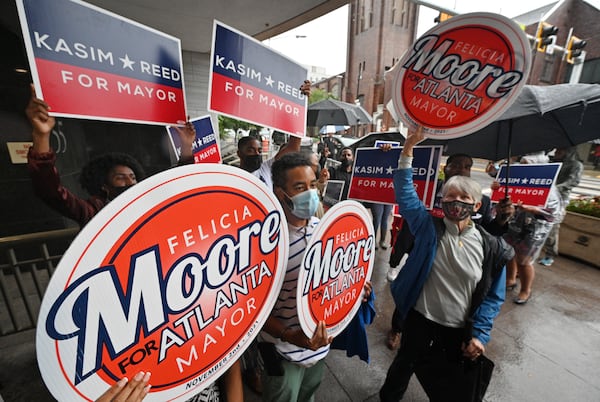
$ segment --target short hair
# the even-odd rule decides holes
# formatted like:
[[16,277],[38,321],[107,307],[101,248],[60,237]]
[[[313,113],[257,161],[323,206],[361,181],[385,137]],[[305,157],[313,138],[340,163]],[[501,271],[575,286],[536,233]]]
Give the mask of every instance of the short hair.
[[97,196],[105,194],[102,188],[107,182],[107,177],[110,171],[116,166],[127,166],[134,172],[137,181],[144,179],[145,175],[144,169],[138,161],[130,155],[122,153],[108,153],[93,159],[84,166],[81,172],[80,179],[81,186],[92,196]]
[[469,177],[457,175],[452,177],[445,182],[442,188],[441,193],[442,197],[444,197],[450,189],[454,189],[469,195],[476,203],[481,201],[482,197],[482,190],[480,185],[474,180]]
[[465,158],[470,159],[472,163],[473,162],[473,158],[469,155],[465,153],[456,153],[449,156],[446,161],[446,165],[450,164],[454,159]]
[[300,166],[306,166],[312,169],[312,163],[305,155],[299,152],[285,154],[274,162],[271,169],[273,186],[276,187],[284,188],[287,180],[287,171]]
[[241,137],[238,141],[237,147],[238,149],[239,150],[244,147],[248,145],[249,142],[254,141],[258,141],[260,145],[260,143],[259,139],[253,136],[244,136],[246,137]]
[[302,149],[298,152],[301,154],[305,157],[310,160],[310,159],[314,154],[318,159],[318,154],[315,152],[309,149]]
[[347,146],[345,146],[340,149],[338,153],[339,158],[341,159],[343,152],[344,151],[349,149],[354,157],[354,151],[351,147]]

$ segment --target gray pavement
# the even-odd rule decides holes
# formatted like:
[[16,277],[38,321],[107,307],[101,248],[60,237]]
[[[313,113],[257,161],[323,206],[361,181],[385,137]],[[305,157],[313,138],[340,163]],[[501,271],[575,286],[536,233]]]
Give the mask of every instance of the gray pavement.
[[[510,301],[516,290],[510,293],[495,324],[487,354],[497,364],[485,401],[595,401],[600,401],[600,280],[600,270],[570,259],[559,257],[551,268],[536,265],[536,277],[530,302],[520,307]],[[347,358],[344,352],[333,350],[326,359],[326,370],[322,384],[316,395],[316,402],[378,401],[378,392],[394,354],[385,345],[393,305],[386,276],[389,251],[378,249],[373,280],[376,296],[377,318],[368,329],[371,360],[370,364],[360,361],[357,357]],[[0,337],[0,393],[6,401],[53,401],[41,381],[36,362],[34,346],[34,331],[29,331],[16,335]],[[404,400],[418,402],[428,400],[414,377]],[[247,389],[245,401],[258,402],[261,398]]]

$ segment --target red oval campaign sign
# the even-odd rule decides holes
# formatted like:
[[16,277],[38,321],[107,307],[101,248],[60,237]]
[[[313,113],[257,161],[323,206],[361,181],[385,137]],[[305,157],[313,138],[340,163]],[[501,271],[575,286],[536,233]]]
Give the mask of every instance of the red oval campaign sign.
[[453,17],[437,25],[418,39],[400,60],[394,80],[392,98],[393,104],[400,119],[411,128],[422,125],[427,138],[448,139],[466,135],[486,126],[499,117],[514,101],[527,80],[531,62],[530,46],[526,35],[516,23],[501,15],[489,13],[471,13]]
[[371,277],[374,261],[374,232],[371,217],[363,206],[355,201],[347,200],[336,204],[327,212],[316,228],[307,246],[299,273],[297,293],[298,316],[302,329],[307,336],[312,337],[319,321],[325,321],[329,336],[336,336],[345,328],[355,315],[361,304],[364,285]]
[[282,285],[288,255],[288,231],[282,229],[284,214],[275,196],[254,176],[234,167],[211,164],[200,164],[171,169],[146,179],[106,206],[81,232],[64,255],[50,282],[42,303],[37,329],[37,352],[40,369],[46,385],[58,400],[94,400],[118,379],[125,376],[132,378],[139,370],[152,372],[149,401],[187,400],[213,382],[236,361],[262,327],[272,308]]

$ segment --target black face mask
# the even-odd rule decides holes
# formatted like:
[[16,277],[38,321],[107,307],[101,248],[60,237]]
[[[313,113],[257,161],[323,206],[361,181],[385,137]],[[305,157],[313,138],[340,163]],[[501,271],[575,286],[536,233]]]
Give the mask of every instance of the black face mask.
[[442,209],[446,218],[455,221],[461,221],[469,217],[473,214],[474,208],[474,204],[467,203],[456,200],[454,201],[442,202]]
[[113,200],[127,190],[133,186],[134,185],[128,185],[124,186],[116,187],[111,186],[107,187],[109,188],[107,196],[107,198],[109,201]]
[[352,165],[353,161],[345,158],[341,160],[341,165],[343,168],[347,168]]
[[249,155],[251,156],[246,156],[244,160],[244,169],[249,172],[253,172],[259,169],[262,163],[262,156],[260,155]]

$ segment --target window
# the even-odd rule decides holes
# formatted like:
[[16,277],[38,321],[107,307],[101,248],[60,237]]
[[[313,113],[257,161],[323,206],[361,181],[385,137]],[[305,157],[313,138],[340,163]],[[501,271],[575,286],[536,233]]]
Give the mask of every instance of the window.
[[360,32],[366,31],[365,30],[365,6],[364,1],[366,0],[359,0],[359,10],[360,16],[359,14]]
[[539,80],[542,82],[551,83],[553,82],[554,58],[552,55],[547,55],[545,54]]
[[403,27],[407,27],[408,25],[408,8],[407,1],[405,0],[401,0],[401,21],[400,25]]

